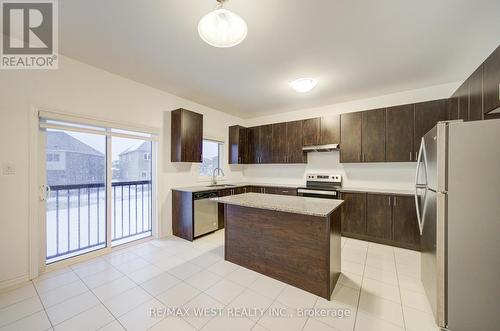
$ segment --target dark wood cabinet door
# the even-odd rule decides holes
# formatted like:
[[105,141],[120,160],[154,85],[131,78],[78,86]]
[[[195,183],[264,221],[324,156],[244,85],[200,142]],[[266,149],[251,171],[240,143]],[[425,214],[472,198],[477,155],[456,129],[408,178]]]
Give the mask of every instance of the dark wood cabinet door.
[[287,151],[287,138],[286,134],[287,130],[287,123],[283,122],[283,123],[272,124],[272,163],[286,163]]
[[465,121],[469,121],[469,80],[467,80],[460,86],[456,93],[458,100],[457,98],[458,104],[458,118],[456,119],[461,119]]
[[413,154],[413,145],[414,109],[414,104],[409,104],[407,105],[396,106],[387,108],[386,113],[386,162],[403,162],[416,161]]
[[371,194],[367,194],[366,201],[366,213],[367,235],[375,238],[384,239],[391,239],[392,237],[391,203],[392,195]]
[[455,93],[452,97],[446,100],[446,104],[447,118],[449,120],[457,120],[461,117],[459,117],[458,100],[458,93]]
[[260,127],[250,127],[252,128],[248,128],[248,137],[247,135],[248,142],[248,146],[247,153],[248,163],[255,164],[259,163],[260,157],[260,149],[261,151],[260,142]]
[[469,78],[469,121],[482,120],[483,118],[483,66],[481,65]]
[[385,161],[385,112],[386,114],[385,108],[381,109],[371,110],[362,112],[362,162],[381,162]]
[[341,206],[342,210],[342,233],[346,233],[362,235],[366,234],[366,193],[342,193],[342,200],[344,200],[344,204]]
[[312,146],[321,144],[321,118],[312,118],[301,121],[303,122],[303,146]]
[[249,162],[248,153],[248,132],[247,128],[242,127],[240,128],[239,137],[238,149],[239,159],[239,163],[242,164],[246,164]]
[[420,249],[420,237],[415,206],[414,198],[409,196],[394,196],[393,210],[392,214],[393,224],[393,240],[398,243],[399,243],[408,248]]
[[228,157],[228,163],[231,164],[238,164],[239,162],[239,152],[238,154],[239,146],[239,127],[237,126],[230,126],[229,129],[229,136]]
[[483,78],[484,112],[487,113],[499,107],[500,107],[500,45],[485,61],[483,64],[483,68],[484,72]]
[[248,163],[247,152],[247,129],[241,126],[230,126],[229,129],[228,164],[243,164]]
[[341,134],[340,157],[340,162],[361,162],[361,158],[362,124],[362,112],[355,112],[353,113],[347,113],[341,115]]
[[202,163],[202,158],[203,125],[203,115],[184,109],[178,109],[171,112],[171,162],[191,162]]
[[303,126],[302,121],[292,121],[286,123],[286,163],[307,163],[307,154],[303,152],[302,147],[302,138]]
[[185,110],[183,112],[183,141],[185,142],[183,145],[183,154],[185,155],[184,162],[202,162],[202,152],[203,130],[203,116],[204,115],[189,111]]
[[262,125],[260,128],[260,163],[273,163],[273,125],[269,124],[270,125]]
[[421,138],[439,122],[447,120],[446,99],[440,99],[442,100],[437,100],[419,103],[415,104],[415,108],[414,147],[414,153],[416,154],[420,148]]
[[332,115],[326,116],[321,118],[321,144],[340,144],[340,115]]

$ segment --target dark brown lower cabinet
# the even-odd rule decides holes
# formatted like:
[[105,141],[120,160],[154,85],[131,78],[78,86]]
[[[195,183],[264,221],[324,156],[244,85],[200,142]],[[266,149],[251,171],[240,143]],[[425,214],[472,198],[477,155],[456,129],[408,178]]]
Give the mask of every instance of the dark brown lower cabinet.
[[405,196],[371,193],[363,193],[343,192],[340,197],[345,201],[342,207],[342,235],[349,237],[415,250],[420,250],[420,238],[413,196]]
[[372,194],[367,194],[366,203],[367,207],[366,208],[367,212],[366,219],[367,227],[366,234],[371,237],[383,239],[392,239],[392,228],[391,205],[392,195]]
[[394,241],[402,244],[407,248],[420,250],[420,236],[415,207],[415,202],[413,197],[407,196],[394,196],[393,199],[393,239]]
[[342,233],[365,235],[366,233],[366,193],[342,193],[342,200],[344,200],[344,205],[342,205]]

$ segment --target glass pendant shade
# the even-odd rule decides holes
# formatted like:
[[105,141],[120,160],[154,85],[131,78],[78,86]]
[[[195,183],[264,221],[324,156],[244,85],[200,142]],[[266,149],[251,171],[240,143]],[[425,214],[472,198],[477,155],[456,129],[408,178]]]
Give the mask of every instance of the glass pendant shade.
[[207,43],[215,47],[226,48],[235,46],[242,42],[246,38],[247,32],[247,24],[241,17],[223,8],[219,8],[203,16],[199,22],[198,27],[198,31],[201,38]]

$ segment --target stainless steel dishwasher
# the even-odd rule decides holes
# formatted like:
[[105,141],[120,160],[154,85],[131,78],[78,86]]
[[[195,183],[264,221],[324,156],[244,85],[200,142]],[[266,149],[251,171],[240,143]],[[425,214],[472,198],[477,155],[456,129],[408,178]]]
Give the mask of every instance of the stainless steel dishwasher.
[[214,231],[218,229],[218,203],[210,200],[211,198],[218,197],[218,193],[213,191],[211,192],[198,192],[193,195],[194,205],[194,236],[197,237],[204,234]]

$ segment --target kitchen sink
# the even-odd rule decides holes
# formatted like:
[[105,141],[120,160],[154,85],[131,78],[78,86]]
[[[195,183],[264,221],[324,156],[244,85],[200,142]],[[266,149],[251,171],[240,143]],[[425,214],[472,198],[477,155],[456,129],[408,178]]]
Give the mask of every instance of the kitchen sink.
[[229,184],[211,184],[213,185],[208,185],[208,187],[234,187],[237,185]]

